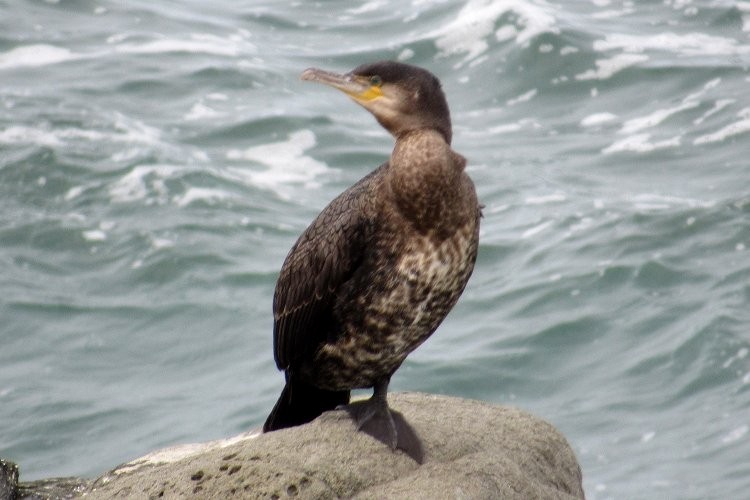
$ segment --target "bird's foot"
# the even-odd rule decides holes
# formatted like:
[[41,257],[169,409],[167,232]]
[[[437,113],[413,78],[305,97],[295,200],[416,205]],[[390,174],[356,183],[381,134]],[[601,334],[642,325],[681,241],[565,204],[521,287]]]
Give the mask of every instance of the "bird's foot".
[[398,439],[398,434],[391,411],[384,399],[373,397],[367,400],[355,402],[349,405],[347,409],[356,424],[357,430],[364,432],[387,445],[393,450],[397,449]]
[[355,423],[358,430],[367,434],[388,446],[394,451],[397,449],[401,450],[418,463],[422,464],[424,460],[424,453],[421,442],[413,429],[406,421],[400,412],[390,409],[387,404],[373,401],[372,397],[368,400],[360,401],[349,404],[345,408]]

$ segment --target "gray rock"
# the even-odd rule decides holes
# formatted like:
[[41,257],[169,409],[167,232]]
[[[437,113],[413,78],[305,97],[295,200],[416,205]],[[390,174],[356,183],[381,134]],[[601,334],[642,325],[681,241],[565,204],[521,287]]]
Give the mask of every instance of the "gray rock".
[[0,459],[0,500],[14,500],[15,498],[18,485],[18,468],[16,464],[12,462]]
[[18,466],[12,462],[0,459],[0,500],[64,500],[78,497],[89,488],[92,482],[87,480],[73,477],[55,478],[26,482],[19,482],[19,473]]
[[162,450],[119,467],[96,480],[84,495],[93,499],[128,498],[306,498],[408,498],[412,499],[471,498],[565,499],[584,498],[580,468],[572,450],[563,436],[551,425],[529,414],[516,409],[456,398],[411,393],[389,394],[390,406],[400,412],[422,441],[424,459],[421,465],[401,451],[395,451],[356,429],[345,411],[328,412],[310,424],[267,434],[247,433],[232,439],[196,445],[188,445]]

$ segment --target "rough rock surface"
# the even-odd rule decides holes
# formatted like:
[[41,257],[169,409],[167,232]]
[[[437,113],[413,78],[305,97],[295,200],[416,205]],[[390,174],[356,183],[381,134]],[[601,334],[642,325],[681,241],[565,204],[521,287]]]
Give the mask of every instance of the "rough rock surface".
[[59,478],[18,483],[18,468],[11,462],[0,460],[0,498],[44,500],[84,497],[95,499],[126,498],[358,498],[462,499],[479,498],[530,499],[562,499],[583,498],[580,469],[573,452],[564,437],[550,424],[517,409],[455,398],[411,393],[389,394],[390,407],[402,413],[409,427],[421,440],[421,464],[401,451],[393,452],[382,443],[355,429],[346,411],[329,412],[307,425],[266,434],[248,433],[226,440],[179,446],[158,451],[118,467],[94,481],[76,478]]
[[15,495],[18,482],[18,468],[16,464],[11,462],[0,459],[0,500],[10,499]]
[[292,498],[409,498],[414,499],[467,498],[570,499],[583,497],[580,468],[572,450],[563,436],[550,424],[517,409],[450,397],[408,393],[389,394],[390,406],[401,412],[423,443],[424,459],[421,465],[401,451],[396,452],[366,434],[356,431],[346,411],[328,412],[310,424],[266,434],[248,433],[229,440],[166,449],[123,465],[96,480],[83,495],[91,499],[130,498],[257,498],[273,499]]

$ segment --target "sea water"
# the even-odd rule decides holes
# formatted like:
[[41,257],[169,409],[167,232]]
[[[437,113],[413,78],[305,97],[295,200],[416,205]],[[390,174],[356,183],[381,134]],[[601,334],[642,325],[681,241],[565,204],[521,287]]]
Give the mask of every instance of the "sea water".
[[277,272],[295,239],[326,203],[387,158],[394,142],[365,111],[331,89],[298,81],[299,73],[310,65],[343,72],[369,60],[392,59],[426,67],[441,79],[451,107],[455,149],[465,156],[484,208],[479,256],[473,277],[457,306],[431,339],[410,356],[392,380],[391,390],[441,393],[520,407],[548,420],[565,434],[581,462],[587,498],[743,498],[750,487],[750,4],[742,1],[694,1],[395,0],[299,2],[0,1],[0,456],[20,463],[22,481],[67,474],[94,477],[119,464],[164,446],[227,437],[261,425],[284,384],[272,358],[272,298]]

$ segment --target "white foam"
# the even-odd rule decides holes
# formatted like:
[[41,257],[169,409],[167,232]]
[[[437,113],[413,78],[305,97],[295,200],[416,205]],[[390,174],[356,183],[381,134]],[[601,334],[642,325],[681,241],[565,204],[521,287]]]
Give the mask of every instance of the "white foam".
[[114,126],[121,133],[115,134],[110,138],[113,140],[127,142],[150,144],[158,144],[161,139],[161,131],[138,120],[132,119],[118,112],[119,113],[115,113]]
[[595,12],[590,16],[594,19],[609,19],[626,16],[633,13],[634,9],[631,7],[627,7],[622,9],[617,10],[615,9],[611,9]]
[[182,195],[177,197],[173,200],[178,206],[183,207],[188,205],[196,201],[202,201],[208,204],[213,204],[217,201],[222,201],[233,196],[225,191],[216,189],[206,188],[191,187]]
[[487,130],[487,134],[492,135],[498,134],[503,134],[515,132],[521,130],[522,126],[521,122],[512,123],[499,125],[492,127]]
[[[440,56],[466,54],[458,66],[471,61],[487,51],[489,47],[488,37],[492,35],[500,18],[507,13],[512,12],[517,15],[520,28],[515,35],[516,44],[524,44],[542,32],[559,33],[554,16],[550,12],[553,7],[543,1],[535,2],[512,0],[469,0],[459,12],[455,19],[429,35],[434,38]],[[495,35],[499,38],[506,37],[509,32],[500,27]]]
[[216,117],[222,114],[206,105],[202,102],[195,103],[189,111],[184,115],[184,119],[188,121],[193,121]]
[[0,143],[11,144],[35,144],[52,147],[62,145],[63,143],[56,133],[46,130],[23,126],[12,126],[0,131]]
[[111,160],[116,163],[127,162],[137,157],[143,151],[137,147],[131,147],[116,152],[111,155]]
[[710,90],[716,87],[721,83],[722,79],[720,78],[715,78],[705,83],[702,89],[683,98],[683,102],[697,100],[701,98]]
[[522,233],[521,238],[526,239],[538,234],[542,232],[552,225],[554,221],[550,220],[528,229]]
[[398,62],[399,61],[405,61],[413,58],[415,54],[413,50],[409,48],[406,48],[400,52],[397,57]]
[[515,26],[511,25],[505,25],[498,29],[495,33],[495,37],[498,42],[503,42],[514,38],[518,35],[518,31]]
[[516,132],[524,128],[540,128],[539,124],[533,120],[525,118],[513,123],[502,124],[494,126],[486,130],[483,134],[492,135],[506,134],[509,133]]
[[0,70],[5,69],[21,67],[36,67],[59,63],[81,57],[64,48],[45,44],[36,44],[34,45],[20,46],[4,53],[0,53]]
[[601,151],[602,153],[609,154],[619,152],[629,152],[644,153],[667,148],[678,147],[681,142],[681,136],[676,136],[672,138],[654,142],[650,142],[651,134],[645,133],[629,136],[617,141]]
[[693,122],[694,125],[699,125],[709,117],[716,113],[720,111],[727,106],[737,102],[733,99],[720,99],[714,102],[714,106],[703,114],[701,117],[695,119]]
[[103,241],[107,239],[107,233],[101,230],[89,230],[87,231],[83,231],[82,236],[88,241],[96,242]]
[[743,347],[744,348],[740,348],[736,354],[730,357],[723,363],[722,367],[726,369],[730,367],[734,362],[734,361],[741,360],[747,357],[749,350]]
[[386,3],[382,0],[374,0],[367,2],[358,7],[345,10],[347,13],[355,15],[363,14],[375,11],[386,5]]
[[670,32],[650,35],[610,34],[602,40],[594,41],[593,48],[598,51],[606,51],[618,49],[631,53],[641,53],[647,51],[667,51],[686,56],[729,55],[738,55],[750,53],[750,45],[740,45],[736,39],[709,35],[702,33],[695,33],[678,34]]
[[595,61],[597,68],[594,70],[589,70],[574,77],[578,80],[604,80],[610,78],[615,74],[631,66],[647,61],[649,57],[642,54],[619,54],[608,59],[604,59]]
[[567,200],[567,196],[561,192],[551,193],[551,194],[536,196],[526,197],[524,201],[526,205],[538,205],[545,204],[562,202]]
[[750,32],[750,3],[741,1],[735,3],[735,7],[742,12],[742,32]]
[[583,231],[589,228],[593,225],[594,220],[589,217],[583,217],[576,223],[570,225],[569,230],[569,235],[577,232]]
[[633,203],[634,207],[641,210],[662,210],[671,208],[676,206],[694,208],[710,208],[716,205],[714,201],[706,201],[689,198],[658,194],[643,194],[632,195],[627,197],[630,202]]
[[165,248],[169,248],[173,247],[175,243],[171,240],[166,238],[152,238],[151,243],[153,249],[157,250]]
[[750,429],[747,425],[743,425],[734,429],[727,434],[721,439],[722,443],[727,444],[735,442],[743,438],[747,434]]
[[623,126],[620,132],[626,134],[632,134],[656,126],[671,116],[680,112],[698,107],[699,101],[688,101],[674,107],[656,110],[648,115],[628,120]]
[[617,119],[617,115],[607,112],[603,112],[590,115],[582,119],[580,123],[581,127],[591,127],[600,125],[611,121]]
[[704,135],[697,138],[693,141],[693,145],[697,145],[720,142],[730,137],[748,132],[750,132],[750,108],[745,108],[738,113],[738,115],[741,119],[724,127],[713,133]]
[[506,102],[508,106],[512,106],[522,102],[526,102],[530,100],[535,97],[538,91],[534,88],[522,94],[515,98],[510,99]]
[[116,112],[115,116],[114,131],[106,132],[69,127],[70,128],[49,129],[45,127],[12,126],[0,131],[0,143],[13,144],[32,144],[50,147],[58,147],[67,145],[71,141],[81,140],[99,143],[116,142],[157,144],[161,134],[159,130],[135,120],[128,119]]
[[111,186],[109,190],[110,195],[115,202],[128,202],[145,199],[152,192],[158,195],[159,201],[164,202],[166,198],[166,188],[163,181],[174,174],[179,168],[171,165],[141,165],[135,167],[128,173]]
[[68,189],[68,190],[65,194],[64,199],[65,197],[65,201],[69,201],[81,195],[86,188],[83,186],[73,186],[72,188]]
[[510,204],[501,204],[499,205],[491,205],[487,208],[485,209],[485,213],[488,214],[494,214],[502,212],[507,210],[510,208]]
[[68,128],[56,130],[54,132],[59,138],[66,139],[82,139],[95,142],[99,142],[105,140],[114,139],[115,134],[107,134],[100,131],[75,128]]
[[195,33],[184,39],[173,39],[167,38],[138,43],[121,43],[115,46],[114,50],[119,53],[134,54],[190,53],[197,54],[206,54],[220,56],[235,56],[257,52],[257,47],[240,36],[219,37],[211,34]]
[[240,179],[248,182],[252,185],[274,191],[281,197],[287,199],[292,195],[292,186],[300,185],[307,189],[319,187],[317,177],[331,171],[328,166],[306,155],[305,152],[316,145],[316,137],[311,130],[304,129],[290,134],[288,140],[256,146],[243,150],[230,150],[226,155],[228,159],[252,161],[264,166],[264,170],[254,170],[233,168],[229,170]]
[[572,46],[564,46],[559,51],[561,56],[565,56],[571,54],[579,52],[579,48]]
[[130,35],[126,33],[118,33],[116,34],[110,35],[106,40],[107,45],[108,44],[114,44],[119,43],[127,39]]
[[107,43],[115,46],[101,54],[107,56],[112,52],[126,54],[140,54],[147,55],[169,53],[179,53],[202,54],[231,57],[236,56],[244,56],[257,53],[257,46],[247,40],[250,35],[242,29],[237,32],[225,37],[202,33],[194,33],[182,38],[165,38],[143,41],[127,41],[131,36],[127,34],[116,34],[109,37]]

